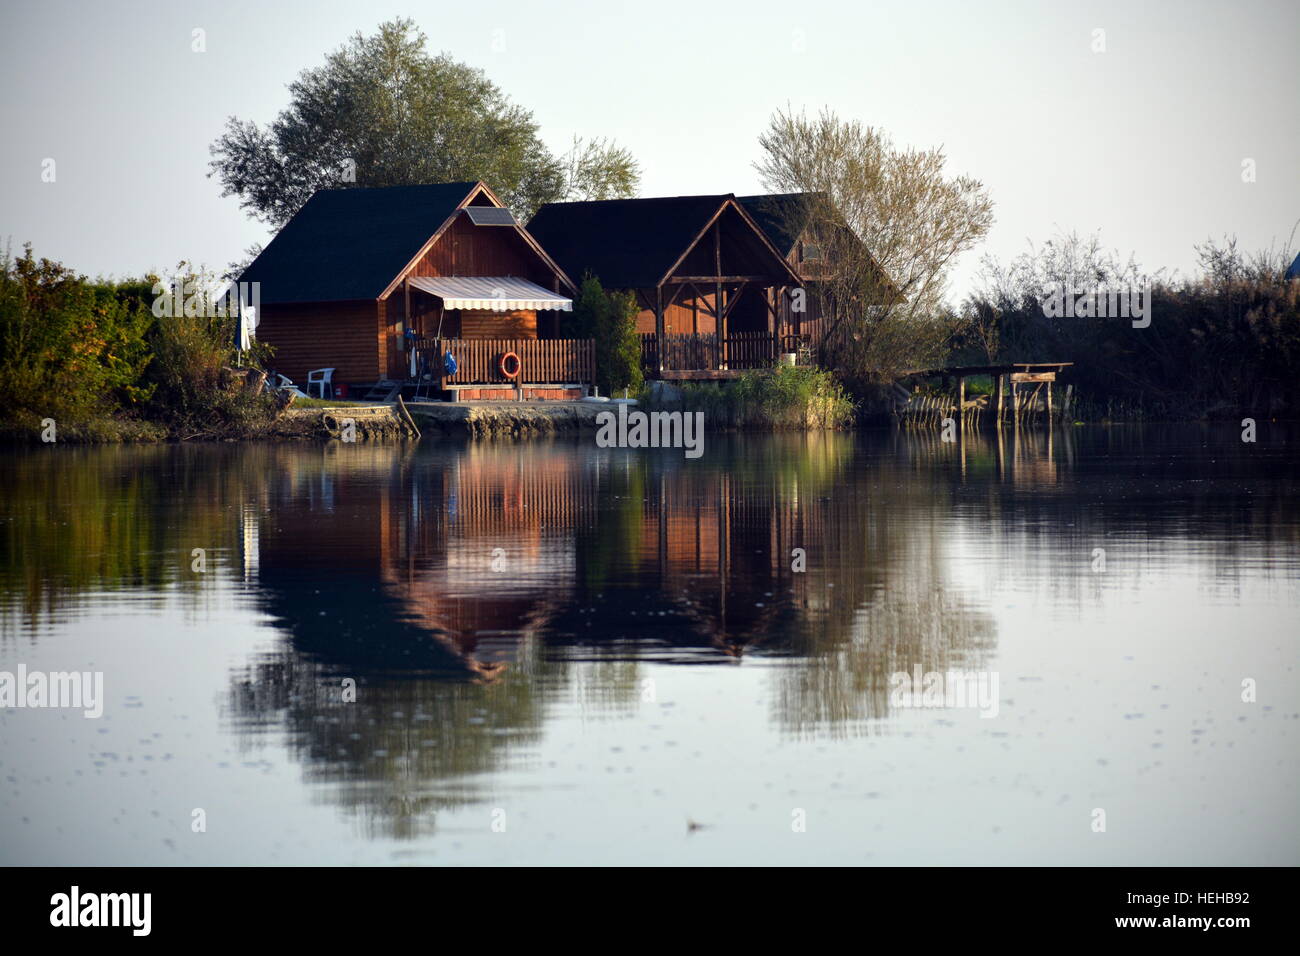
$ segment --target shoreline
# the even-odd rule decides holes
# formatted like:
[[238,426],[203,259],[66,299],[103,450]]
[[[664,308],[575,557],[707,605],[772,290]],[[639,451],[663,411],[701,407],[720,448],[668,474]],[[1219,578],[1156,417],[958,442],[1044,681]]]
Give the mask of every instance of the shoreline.
[[[15,447],[58,443],[78,446],[128,444],[284,442],[310,441],[381,442],[430,438],[525,440],[598,431],[598,415],[615,409],[615,403],[576,401],[521,402],[505,400],[466,403],[410,402],[403,408],[395,404],[358,404],[318,405],[286,408],[265,424],[240,435],[179,435],[152,421],[111,419],[65,426],[54,443],[42,441],[40,429],[7,427],[0,431],[0,445]],[[751,434],[876,431],[881,429],[938,433],[938,427],[909,427],[872,416],[841,426],[828,426],[820,422],[735,422],[727,416],[707,415],[715,424],[705,428],[708,433]],[[1239,418],[1155,419],[1054,422],[1051,429],[1169,426],[1240,426]],[[640,404],[639,409],[646,412],[701,411],[687,404]],[[997,427],[990,424],[964,428],[967,436],[996,434]],[[1019,428],[1004,422],[1004,431],[1046,431],[1042,424]],[[1286,424],[1297,420],[1285,418],[1263,418],[1259,423]]]

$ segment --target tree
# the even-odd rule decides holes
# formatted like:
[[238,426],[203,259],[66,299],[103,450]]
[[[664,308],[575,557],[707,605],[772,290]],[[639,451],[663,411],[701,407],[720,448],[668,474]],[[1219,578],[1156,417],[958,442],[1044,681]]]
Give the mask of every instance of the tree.
[[373,36],[354,35],[348,43],[326,57],[325,65],[304,71],[290,86],[290,104],[266,127],[230,116],[223,136],[211,145],[211,175],[220,178],[224,195],[236,195],[253,217],[279,228],[319,189],[352,186],[384,186],[484,180],[523,221],[542,203],[570,198],[607,198],[633,195],[639,183],[639,167],[628,151],[603,140],[589,142],[575,138],[571,152],[557,158],[541,141],[531,112],[511,102],[479,69],[425,52],[426,36],[408,19],[398,19],[382,24]]
[[956,257],[981,241],[993,223],[992,203],[983,184],[966,176],[948,176],[942,150],[898,149],[884,132],[824,110],[815,117],[778,110],[759,139],[763,157],[754,165],[769,193],[806,193],[798,221],[788,224],[797,235],[809,229],[819,247],[825,280],[812,286],[824,319],[823,357],[857,390],[884,382],[908,368],[940,360],[952,332],[952,312],[944,307],[946,280]]
[[[1115,413],[1170,417],[1288,415],[1300,407],[1300,394],[1293,368],[1300,359],[1300,285],[1285,277],[1290,250],[1273,248],[1249,255],[1238,248],[1235,237],[1198,246],[1199,272],[1181,279],[1161,269],[1147,271],[1132,256],[1105,249],[1098,235],[1084,236],[1062,233],[1004,264],[986,256],[979,282],[964,306],[983,336],[992,341],[998,362],[1072,361],[1069,379],[1085,402],[1097,403],[1092,414],[1106,414],[1103,403],[1118,402]],[[1145,314],[1140,324],[1117,312],[1120,296],[1133,297],[1140,289]],[[1073,301],[1068,315],[1048,306],[1058,295]]]
[[633,197],[639,185],[639,168],[630,151],[603,139],[587,141],[575,136],[570,150],[561,158],[564,180],[563,200],[568,201],[593,201]]
[[605,394],[611,396],[624,389],[639,392],[644,382],[640,361],[640,345],[635,326],[637,311],[634,295],[628,293],[606,293],[598,279],[588,274],[581,284],[578,297],[574,303],[572,327],[575,337],[595,339],[596,384]]

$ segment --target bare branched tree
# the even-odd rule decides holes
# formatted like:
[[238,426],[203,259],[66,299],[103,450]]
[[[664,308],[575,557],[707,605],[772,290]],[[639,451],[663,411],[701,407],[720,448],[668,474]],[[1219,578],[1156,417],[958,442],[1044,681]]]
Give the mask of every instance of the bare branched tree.
[[768,193],[806,193],[802,222],[790,224],[795,234],[812,233],[820,249],[826,279],[814,287],[824,319],[823,355],[853,386],[879,385],[902,371],[941,360],[952,332],[953,313],[943,304],[947,279],[956,258],[982,241],[993,223],[992,203],[983,184],[969,177],[947,175],[943,150],[898,149],[884,132],[824,110],[816,116],[778,111],[759,140],[764,155],[755,166]]
[[639,165],[629,150],[604,139],[585,140],[574,135],[570,150],[560,158],[564,173],[563,197],[565,201],[588,201],[624,198],[635,195],[640,181]]

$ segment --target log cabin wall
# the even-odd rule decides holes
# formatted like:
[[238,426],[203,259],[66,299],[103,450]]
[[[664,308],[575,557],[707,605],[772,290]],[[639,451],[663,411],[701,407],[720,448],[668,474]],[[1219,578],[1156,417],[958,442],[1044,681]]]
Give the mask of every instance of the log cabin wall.
[[[665,308],[665,332],[674,334],[695,333],[712,333],[718,331],[713,306],[714,295],[710,293],[696,297],[685,291],[678,297],[677,301]],[[651,334],[655,333],[655,315],[653,309],[643,309],[638,312],[636,323],[637,332]],[[655,290],[647,290],[646,298],[653,300]],[[666,291],[665,296],[671,295],[671,291]]]
[[256,331],[257,339],[276,348],[270,364],[277,371],[289,377],[305,391],[308,371],[320,368],[335,367],[334,382],[356,382],[373,381],[381,375],[384,327],[375,301],[359,301],[291,304],[269,304],[262,307]]
[[795,245],[786,259],[805,282],[804,308],[802,312],[794,312],[792,298],[781,303],[782,322],[787,329],[806,337],[812,345],[819,344],[822,336],[821,307],[817,280],[824,275],[825,263],[821,258],[807,259],[805,253],[814,246],[805,235]]
[[518,339],[537,338],[538,326],[538,315],[536,311],[529,310],[504,311],[463,309],[459,310],[459,329],[457,337],[468,339]]
[[[665,307],[665,334],[683,334],[690,333],[709,334],[716,333],[718,329],[713,307],[714,293],[693,296],[684,291],[674,303]],[[742,300],[735,303],[728,316],[727,327],[729,331],[761,331],[770,329],[771,322],[766,303],[767,287],[751,286],[744,290]],[[636,329],[639,334],[652,334],[656,331],[654,310],[642,308],[637,314]],[[667,286],[664,297],[671,295],[672,286]],[[654,291],[650,289],[645,298],[653,299]]]

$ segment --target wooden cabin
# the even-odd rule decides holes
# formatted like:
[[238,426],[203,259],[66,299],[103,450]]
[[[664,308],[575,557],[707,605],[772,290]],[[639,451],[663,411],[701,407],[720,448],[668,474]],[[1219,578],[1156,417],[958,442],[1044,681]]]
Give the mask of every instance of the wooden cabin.
[[596,276],[607,290],[633,291],[640,307],[636,328],[641,335],[643,364],[651,378],[727,378],[745,369],[769,366],[792,346],[781,319],[789,291],[803,284],[801,278],[733,194],[546,204],[529,223],[529,232],[548,249],[567,274],[580,282],[587,273]]
[[[482,181],[426,185],[322,190],[313,195],[244,272],[239,281],[260,283],[256,338],[274,347],[272,366],[305,389],[309,370],[332,368],[336,392],[341,384],[355,397],[365,387],[373,398],[409,392],[460,398],[574,398],[583,396],[594,379],[594,343],[565,337],[564,315],[572,310],[573,282]],[[511,351],[520,358],[517,376],[502,371],[500,358]],[[447,353],[456,358],[456,374],[447,374]]]
[[[799,276],[806,294],[799,309],[788,299],[783,302],[781,321],[803,344],[817,348],[825,331],[824,306],[830,293],[832,274],[831,251],[823,241],[828,227],[837,230],[835,243],[843,250],[849,247],[845,244],[853,241],[877,276],[879,294],[894,295],[895,288],[875,259],[839,216],[824,193],[786,193],[738,197],[737,201],[751,216]],[[832,222],[812,222],[819,216]]]

